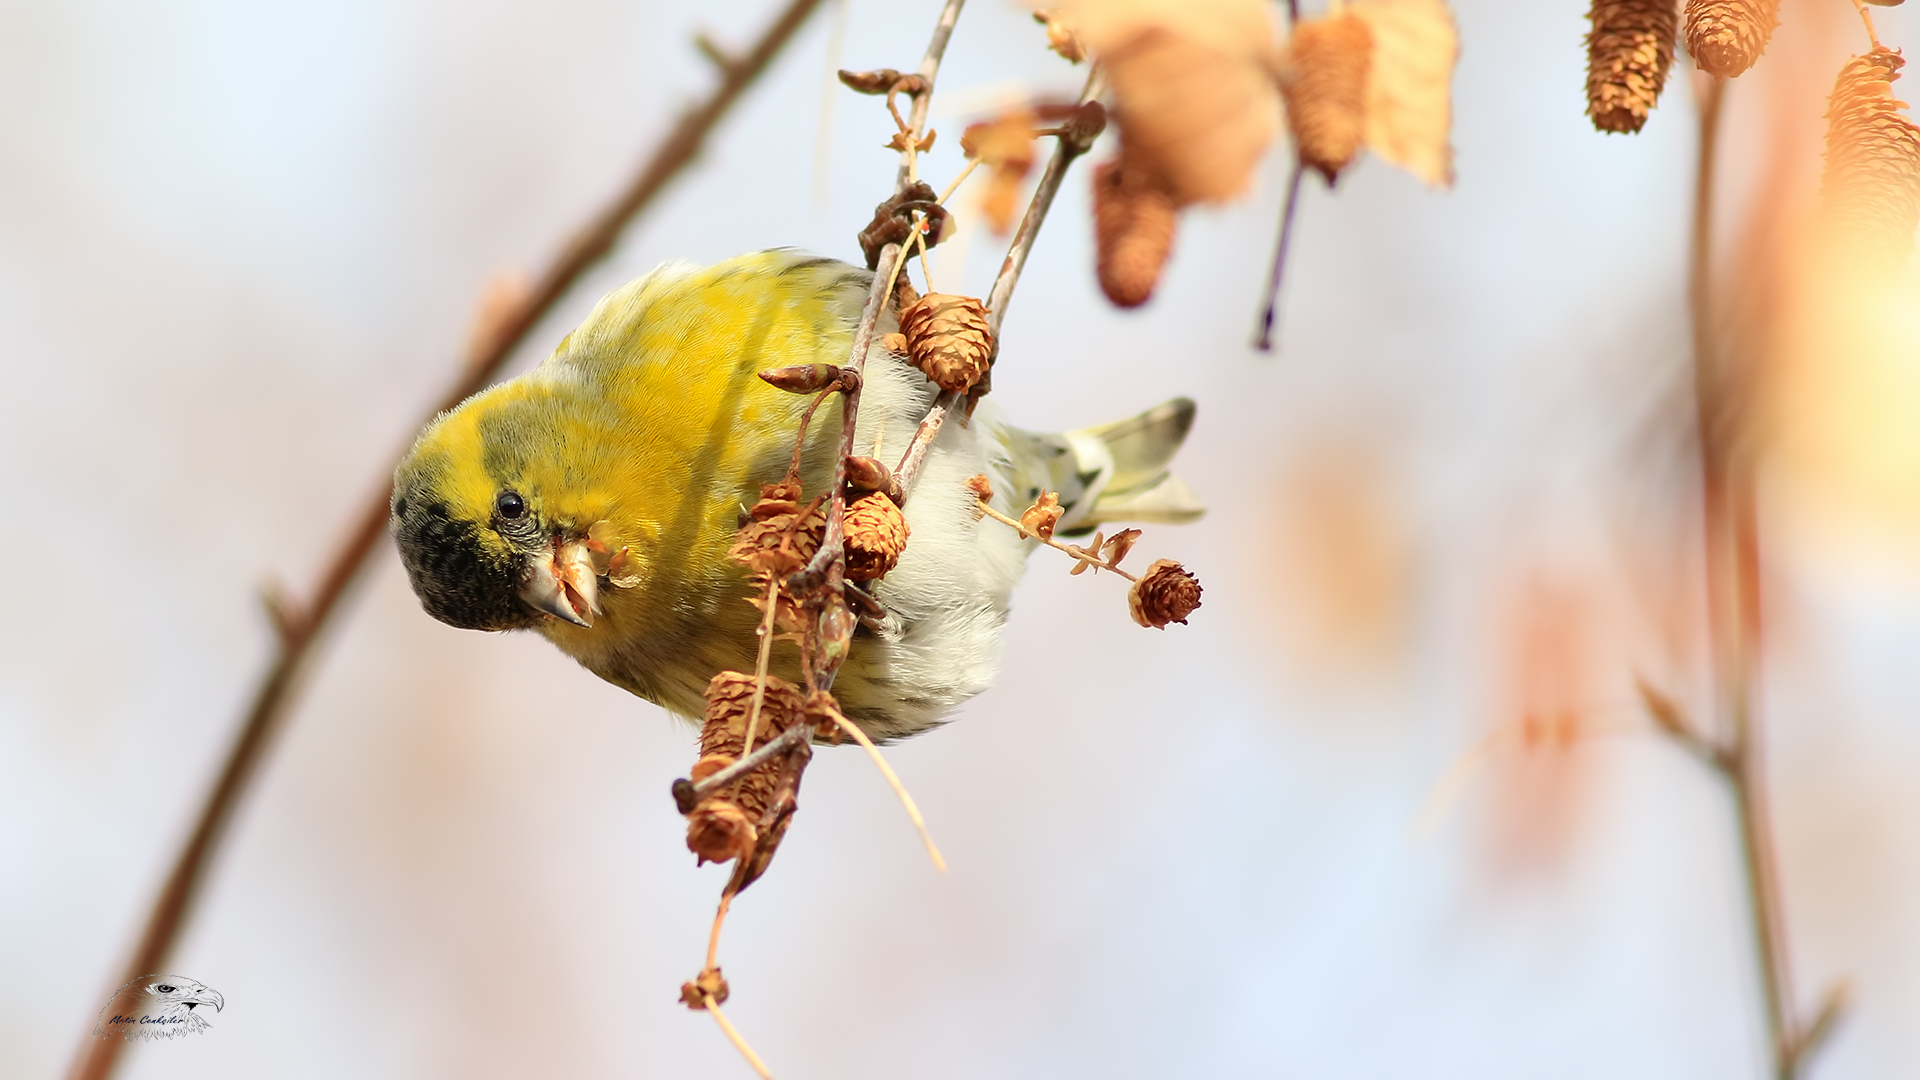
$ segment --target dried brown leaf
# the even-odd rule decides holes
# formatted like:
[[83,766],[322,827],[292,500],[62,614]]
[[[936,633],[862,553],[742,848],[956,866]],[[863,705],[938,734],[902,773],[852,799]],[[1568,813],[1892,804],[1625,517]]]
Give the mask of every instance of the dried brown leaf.
[[1036,536],[1043,540],[1052,538],[1054,530],[1063,513],[1058,501],[1057,494],[1049,491],[1043,491],[1033,504],[1023,513],[1020,519],[1021,526],[1029,535]]
[[1279,126],[1278,104],[1269,69],[1274,32],[1270,5],[1254,0],[1079,0],[1059,8],[1080,38],[1106,63],[1113,94],[1113,115],[1130,161],[1179,204],[1226,201],[1241,194]]
[[1460,48],[1452,12],[1444,0],[1356,0],[1343,9],[1366,21],[1372,33],[1373,49],[1368,79],[1365,142],[1376,155],[1413,173],[1431,186],[1451,186],[1453,179],[1451,136],[1451,79]]
[[1011,230],[1015,222],[1025,179],[1035,162],[1038,114],[1032,109],[1022,105],[991,119],[970,125],[962,136],[961,145],[966,155],[988,167],[989,179],[980,199],[982,213],[996,233],[1003,235]]
[[1068,23],[1058,12],[1045,10],[1034,11],[1033,19],[1046,27],[1049,48],[1072,63],[1079,64],[1085,59],[1086,51]]

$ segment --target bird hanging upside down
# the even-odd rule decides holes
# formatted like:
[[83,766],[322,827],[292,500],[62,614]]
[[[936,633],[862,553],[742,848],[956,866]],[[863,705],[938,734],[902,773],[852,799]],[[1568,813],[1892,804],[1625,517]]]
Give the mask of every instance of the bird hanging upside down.
[[[391,506],[394,531],[413,589],[430,615],[455,627],[486,630],[535,629],[595,674],[675,713],[698,718],[708,681],[720,670],[754,670],[759,619],[746,573],[726,556],[745,509],[786,472],[807,398],[777,389],[755,377],[762,369],[846,361],[872,279],[870,272],[831,260],[781,249],[746,255],[706,268],[671,264],[614,291],[535,370],[474,396],[428,425],[397,472]],[[992,682],[1010,593],[1035,543],[977,514],[968,478],[988,475],[997,509],[1015,515],[1044,489],[1059,493],[1064,534],[1113,520],[1187,522],[1203,511],[1167,466],[1192,424],[1193,402],[1178,398],[1125,422],[1056,435],[1036,435],[1008,426],[986,402],[970,422],[943,426],[904,510],[911,539],[894,570],[871,585],[887,616],[859,638],[833,686],[845,714],[877,740],[924,731]],[[879,345],[879,333],[866,362],[854,453],[877,457],[903,453],[939,387]],[[801,475],[809,498],[829,485],[841,427],[837,393],[809,428]],[[774,672],[796,679],[797,659],[776,649]],[[896,330],[898,314],[889,311],[878,331]]]

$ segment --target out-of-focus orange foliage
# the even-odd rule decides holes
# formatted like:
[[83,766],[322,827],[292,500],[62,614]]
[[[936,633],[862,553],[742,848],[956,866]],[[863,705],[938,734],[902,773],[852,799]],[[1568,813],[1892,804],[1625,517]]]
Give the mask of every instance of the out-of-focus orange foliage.
[[1271,502],[1267,531],[1276,613],[1287,650],[1304,674],[1359,675],[1398,663],[1404,645],[1413,583],[1414,536],[1410,533],[1401,491],[1378,444],[1357,433],[1351,436],[1323,436],[1285,464]]
[[1599,689],[1607,673],[1623,671],[1622,657],[1606,652],[1603,608],[1592,582],[1562,573],[1537,570],[1522,579],[1501,613],[1496,647],[1502,651],[1500,725],[1514,735],[1493,757],[1487,840],[1495,870],[1512,873],[1554,865],[1572,844],[1588,805],[1591,776],[1581,742],[1596,726]]
[[1075,0],[1056,9],[1106,65],[1127,168],[1152,176],[1178,204],[1225,201],[1241,194],[1279,126],[1278,100],[1269,70],[1275,35],[1271,6],[1257,0]]

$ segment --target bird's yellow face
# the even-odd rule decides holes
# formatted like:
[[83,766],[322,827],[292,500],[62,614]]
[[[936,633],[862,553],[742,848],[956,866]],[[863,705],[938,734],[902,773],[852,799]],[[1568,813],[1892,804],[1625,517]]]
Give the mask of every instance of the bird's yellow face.
[[551,396],[528,393],[525,384],[510,383],[477,396],[428,426],[397,473],[392,508],[396,539],[413,586],[429,614],[455,627],[500,631],[535,626],[547,615],[587,628],[600,608],[592,528],[608,516],[611,502],[565,461],[572,420]]

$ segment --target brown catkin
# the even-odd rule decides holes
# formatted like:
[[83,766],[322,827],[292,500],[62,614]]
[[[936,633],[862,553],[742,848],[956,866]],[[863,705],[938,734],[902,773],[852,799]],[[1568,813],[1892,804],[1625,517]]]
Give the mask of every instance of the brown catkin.
[[1697,67],[1713,76],[1736,77],[1752,67],[1762,54],[1778,22],[1779,0],[1687,0],[1685,11],[1685,29],[1687,48]]
[[1895,262],[1904,259],[1911,250],[1916,227],[1920,225],[1920,127],[1901,112],[1907,105],[1894,98],[1891,85],[1905,61],[1896,51],[1880,48],[1850,60],[1840,72],[1829,102],[1822,203],[1829,219],[1842,238]]
[[1662,92],[1672,62],[1678,22],[1677,0],[1593,0],[1589,15],[1591,30],[1586,39],[1588,49],[1587,112],[1598,131],[1632,134],[1640,131]]
[[1358,153],[1364,138],[1367,81],[1373,45],[1371,30],[1363,19],[1348,12],[1326,18],[1302,21],[1294,31],[1288,46],[1289,63],[1281,83],[1289,123],[1302,161],[1320,172],[1330,185]]
[[1171,250],[1177,226],[1177,203],[1165,190],[1127,170],[1123,159],[1104,163],[1095,170],[1093,182],[1097,275],[1102,290],[1112,303],[1123,308],[1137,307],[1150,299]]

